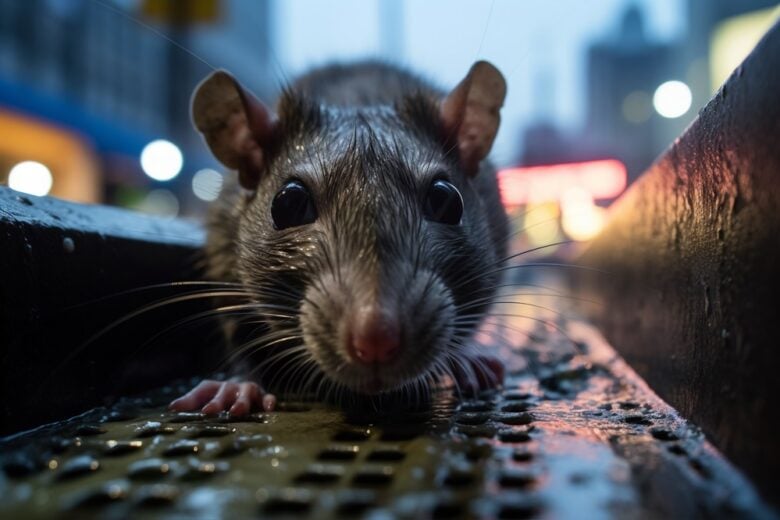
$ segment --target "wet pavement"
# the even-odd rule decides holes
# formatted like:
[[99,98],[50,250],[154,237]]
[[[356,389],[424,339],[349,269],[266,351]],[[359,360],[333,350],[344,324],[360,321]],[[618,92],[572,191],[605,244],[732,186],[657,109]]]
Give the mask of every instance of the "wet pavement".
[[495,347],[507,362],[508,373],[504,387],[474,396],[457,396],[445,383],[426,407],[388,413],[367,409],[347,411],[326,403],[281,401],[279,410],[237,420],[229,417],[167,412],[165,403],[191,386],[188,381],[88,412],[78,417],[6,439],[0,443],[0,518],[59,516],[115,518],[136,517],[214,517],[405,518],[536,518],[773,517],[751,486],[706,440],[703,434],[652,393],[592,327],[578,320],[549,317],[524,320],[505,319],[480,333],[482,344],[500,336],[502,347]]

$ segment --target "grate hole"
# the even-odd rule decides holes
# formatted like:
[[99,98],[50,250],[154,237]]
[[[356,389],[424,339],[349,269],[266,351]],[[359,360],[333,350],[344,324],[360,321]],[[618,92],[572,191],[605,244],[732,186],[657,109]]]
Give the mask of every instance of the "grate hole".
[[96,489],[78,493],[65,508],[69,509],[95,508],[126,499],[127,494],[127,489],[122,485],[115,483],[110,483]]
[[240,416],[233,416],[228,412],[224,412],[219,414],[216,418],[213,418],[217,423],[222,424],[244,423],[267,424],[269,421],[268,417],[262,413],[256,413]]
[[191,459],[186,469],[179,475],[179,479],[183,481],[201,481],[212,477],[220,473],[228,472],[229,468],[229,464],[223,461],[213,462],[207,462],[199,461],[195,459]]
[[368,455],[367,460],[372,461],[396,462],[405,459],[406,453],[399,449],[395,448],[386,448],[384,449],[379,449],[375,450]]
[[530,413],[524,412],[518,413],[503,413],[498,415],[497,419],[501,422],[508,425],[525,425],[529,424],[533,421],[533,417]]
[[241,454],[245,452],[249,447],[246,442],[236,439],[224,445],[219,454],[220,457],[233,457]]
[[525,431],[510,430],[507,430],[499,432],[498,437],[500,441],[508,443],[525,443],[531,441],[532,439],[529,433]]
[[655,438],[662,441],[672,441],[680,439],[676,434],[669,430],[660,428],[652,428],[650,434]]
[[163,460],[158,458],[146,459],[137,461],[131,464],[128,468],[128,477],[133,480],[151,480],[163,478],[171,472],[171,465]]
[[7,476],[14,478],[24,477],[35,473],[43,469],[43,465],[33,457],[28,454],[22,453],[12,454],[3,464],[3,470]]
[[708,479],[712,478],[712,474],[709,468],[703,464],[701,460],[697,459],[690,459],[689,462],[690,466],[704,479]]
[[383,441],[407,441],[412,440],[422,435],[423,431],[418,428],[394,428],[382,432],[380,439]]
[[182,430],[183,433],[192,438],[196,438],[207,437],[205,438],[222,437],[235,432],[235,428],[221,425],[205,425],[203,426],[185,426]]
[[500,486],[506,488],[526,488],[532,485],[537,480],[533,474],[523,471],[504,471],[499,476],[498,481]]
[[167,420],[172,423],[176,423],[195,422],[202,421],[206,418],[205,414],[198,412],[179,412]]
[[501,412],[524,412],[533,407],[533,403],[517,401],[518,402],[512,402],[505,404],[501,407]]
[[466,458],[471,461],[476,461],[481,460],[487,458],[492,455],[492,447],[488,444],[475,444],[470,446],[466,449],[465,454]]
[[453,470],[444,478],[443,483],[445,486],[452,487],[461,487],[468,486],[475,482],[476,478],[473,472],[469,471]]
[[527,400],[533,397],[533,395],[529,393],[525,392],[515,391],[508,391],[503,394],[503,398],[506,400]]
[[365,490],[349,490],[339,498],[339,503],[336,509],[338,516],[349,517],[360,516],[376,505],[376,498],[373,492]]
[[679,456],[687,455],[687,451],[682,445],[678,444],[672,444],[667,447],[668,450],[672,453],[676,455],[681,455]]
[[103,450],[104,455],[109,456],[119,456],[128,454],[136,451],[143,447],[143,442],[139,440],[129,441],[109,440],[105,442],[105,446]]
[[435,520],[443,520],[463,517],[465,509],[464,504],[453,502],[440,502],[431,510],[431,517]]
[[374,469],[362,470],[353,476],[352,483],[355,485],[380,486],[388,485],[392,482],[394,474],[392,468],[386,467]]
[[539,509],[537,505],[536,505],[531,502],[520,501],[510,504],[504,504],[500,509],[498,513],[498,518],[504,520],[509,520],[526,519],[534,517],[538,513]]
[[472,438],[480,438],[478,437],[490,438],[494,437],[496,433],[496,428],[491,425],[458,425],[457,432]]
[[163,426],[161,422],[155,421],[147,421],[135,429],[136,436],[140,438],[149,437],[157,435],[167,435],[175,433],[177,429],[169,425]]
[[534,457],[533,453],[527,450],[518,449],[513,452],[512,457],[514,461],[519,462],[530,462]]
[[493,410],[493,404],[488,401],[470,401],[462,403],[459,407],[459,411],[464,412],[472,413],[481,412],[488,412]]
[[285,498],[280,497],[269,499],[264,508],[264,512],[269,515],[281,515],[290,514],[299,515],[308,513],[311,508],[311,502],[305,499]]
[[343,475],[343,469],[336,467],[325,467],[315,466],[300,474],[293,479],[296,484],[332,484],[337,482]]
[[137,506],[151,508],[168,506],[173,504],[179,496],[180,492],[176,486],[165,484],[157,484],[153,485],[148,485],[141,488],[136,492],[138,498],[134,501]]
[[181,456],[191,454],[196,454],[200,449],[199,441],[183,439],[172,443],[163,453],[166,456]]
[[478,412],[476,413],[460,413],[456,416],[455,421],[460,424],[467,425],[480,425],[486,423],[490,418],[490,414],[486,412]]
[[645,425],[649,425],[653,424],[651,420],[647,419],[645,416],[636,414],[638,415],[628,415],[623,418],[623,422],[630,424]]
[[65,480],[81,476],[92,473],[100,469],[100,464],[98,460],[88,455],[83,455],[69,460],[63,465],[57,475],[57,480]]
[[371,434],[370,430],[360,429],[362,430],[343,430],[336,433],[333,437],[333,441],[346,442],[360,442],[368,440]]
[[86,424],[78,427],[75,431],[75,434],[79,436],[92,436],[99,435],[107,432],[107,430],[97,425],[90,424]]
[[318,460],[329,461],[351,461],[355,459],[359,451],[359,446],[332,446],[320,452],[318,456]]

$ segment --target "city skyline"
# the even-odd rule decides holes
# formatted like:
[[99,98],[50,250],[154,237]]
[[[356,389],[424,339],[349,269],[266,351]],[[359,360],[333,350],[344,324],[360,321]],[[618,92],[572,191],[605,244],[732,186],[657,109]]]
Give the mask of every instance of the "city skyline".
[[[680,0],[607,0],[585,4],[571,0],[559,0],[553,4],[537,0],[523,2],[458,0],[451,1],[436,0],[427,2],[400,1],[403,18],[403,53],[399,62],[429,77],[438,84],[449,88],[457,83],[476,59],[489,59],[503,72],[509,85],[508,96],[502,112],[502,125],[492,153],[493,160],[501,167],[516,163],[524,129],[540,119],[546,119],[568,131],[576,131],[584,124],[586,108],[586,53],[589,45],[617,31],[623,12],[631,5],[639,5],[645,20],[648,38],[652,41],[670,42],[680,37],[685,31],[684,3]],[[301,72],[310,66],[336,60],[383,56],[380,15],[382,0],[341,0],[335,3],[319,3],[308,0],[290,0],[274,4],[273,41],[277,58],[285,67],[284,75],[290,76]],[[547,99],[537,99],[539,76],[546,76],[551,84]]]

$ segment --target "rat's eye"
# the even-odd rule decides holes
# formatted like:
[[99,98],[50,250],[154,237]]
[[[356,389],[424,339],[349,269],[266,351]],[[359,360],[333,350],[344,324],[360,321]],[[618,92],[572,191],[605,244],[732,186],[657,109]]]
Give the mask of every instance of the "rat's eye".
[[427,219],[439,223],[451,225],[456,225],[460,224],[463,212],[463,201],[460,193],[454,185],[442,179],[439,179],[432,182],[428,190],[423,207],[424,214]]
[[307,189],[300,181],[294,180],[285,184],[279,192],[274,197],[271,207],[271,212],[274,228],[279,230],[311,223],[317,218],[317,213],[312,198]]

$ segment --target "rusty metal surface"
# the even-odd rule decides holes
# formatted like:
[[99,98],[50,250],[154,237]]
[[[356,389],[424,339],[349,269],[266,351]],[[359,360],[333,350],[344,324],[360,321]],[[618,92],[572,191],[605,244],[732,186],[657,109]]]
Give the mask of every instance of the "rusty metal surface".
[[780,290],[780,82],[780,26],[775,26],[699,115],[697,120],[612,208],[608,225],[579,261],[604,271],[586,281],[584,289],[596,294],[603,306],[592,311],[604,335],[664,399],[703,428],[715,444],[755,479],[769,500],[780,504],[780,446],[776,439],[780,424],[777,399],[780,394],[780,366],[778,297]]
[[[160,518],[189,517],[218,518],[299,516],[313,518],[592,518],[773,517],[743,477],[709,445],[702,434],[653,394],[591,327],[580,321],[536,316],[529,320],[513,318],[485,327],[479,338],[483,344],[501,336],[499,350],[509,369],[505,387],[458,399],[445,383],[428,405],[393,413],[367,409],[346,411],[330,404],[281,402],[280,410],[243,419],[167,412],[162,405],[189,385],[171,386],[141,397],[124,399],[111,408],[96,409],[70,420],[6,439],[1,443],[0,516],[8,518],[60,516],[122,518],[140,515]],[[519,304],[503,312],[509,315],[527,308]]]
[[[198,356],[193,356],[186,336],[194,330],[181,327],[179,336],[168,337],[164,343],[141,349],[150,333],[197,311],[198,305],[171,306],[140,316],[97,343],[85,344],[93,334],[125,315],[175,292],[175,288],[139,289],[155,284],[195,278],[194,262],[203,239],[203,231],[192,223],[156,218],[108,207],[76,204],[50,198],[28,196],[0,186],[0,435],[70,416],[86,408],[110,402],[112,392],[136,392],[162,385],[172,377],[183,377],[202,372],[207,364]],[[199,340],[204,337],[203,329],[194,331]]]

